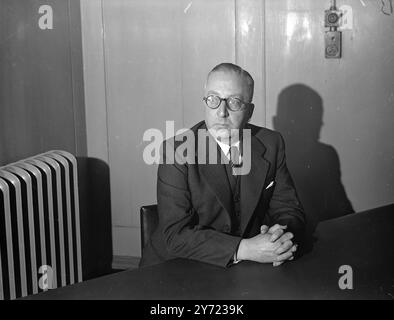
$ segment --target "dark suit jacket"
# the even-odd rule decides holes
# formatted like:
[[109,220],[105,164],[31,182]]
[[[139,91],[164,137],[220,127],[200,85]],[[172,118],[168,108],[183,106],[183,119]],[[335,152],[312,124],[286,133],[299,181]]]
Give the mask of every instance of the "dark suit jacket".
[[[288,225],[288,230],[293,232],[299,238],[303,231],[305,222],[304,213],[286,165],[284,141],[280,134],[274,131],[248,124],[247,128],[251,129],[251,169],[249,174],[241,176],[241,237],[230,234],[232,220],[230,216],[232,202],[231,191],[223,164],[160,164],[158,170],[157,193],[159,220],[158,226],[144,250],[140,266],[147,266],[178,257],[192,259],[224,267],[229,265],[242,238],[249,238],[259,234],[261,224],[272,225],[276,223]],[[191,130],[197,139],[197,129],[207,129],[203,121],[194,126]],[[273,187],[266,189],[271,181],[275,181]],[[181,143],[175,143],[175,147]]]

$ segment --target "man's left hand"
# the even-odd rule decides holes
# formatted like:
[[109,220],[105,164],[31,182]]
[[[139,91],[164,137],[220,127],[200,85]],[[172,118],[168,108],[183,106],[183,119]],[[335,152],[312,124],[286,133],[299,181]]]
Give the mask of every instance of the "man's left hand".
[[285,232],[286,227],[288,226],[284,226],[276,224],[270,228],[268,226],[264,225],[261,226],[260,230],[262,234],[268,233],[271,234],[270,242],[280,241],[281,246],[275,250],[275,253],[279,255],[278,257],[278,261],[273,262],[273,266],[279,266],[287,260],[293,260],[294,256],[293,255],[297,249],[297,245],[294,245],[291,239],[295,236],[290,232]]

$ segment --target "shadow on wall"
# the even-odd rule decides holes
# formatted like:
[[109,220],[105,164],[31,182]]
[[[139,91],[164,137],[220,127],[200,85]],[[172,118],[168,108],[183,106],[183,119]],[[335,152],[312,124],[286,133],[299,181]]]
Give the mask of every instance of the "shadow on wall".
[[298,194],[306,213],[308,223],[307,228],[308,234],[312,235],[317,225],[321,221],[338,217],[354,212],[352,205],[347,196],[341,180],[340,164],[338,154],[332,146],[319,142],[321,129],[323,125],[323,102],[321,97],[314,89],[302,84],[294,84],[282,90],[278,98],[277,113],[273,120],[274,129],[282,134],[286,143],[287,164],[295,183]]
[[80,201],[81,238],[83,274],[83,281],[87,280],[111,273],[112,269],[112,230],[111,211],[110,188],[110,176],[109,167],[104,161],[94,158],[78,157],[78,174]]

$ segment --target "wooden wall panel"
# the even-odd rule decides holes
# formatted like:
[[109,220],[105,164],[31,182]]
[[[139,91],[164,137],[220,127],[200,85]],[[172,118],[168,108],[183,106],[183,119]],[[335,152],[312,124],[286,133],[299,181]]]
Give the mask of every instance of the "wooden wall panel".
[[254,0],[236,0],[236,26],[235,39],[236,55],[235,59],[236,63],[249,72],[253,77],[255,82],[253,103],[255,104],[254,113],[251,122],[256,125],[265,126],[266,122],[266,107],[265,98],[266,94],[265,81],[265,45],[264,41],[265,35],[265,14],[264,1]]
[[108,142],[107,119],[106,87],[104,53],[104,38],[103,40],[104,29],[102,17],[102,0],[88,0],[90,1],[81,0],[82,45],[83,49],[84,84],[86,119],[87,151],[89,157],[96,158],[101,160],[108,164]]
[[[99,1],[86,0],[81,2],[84,45],[87,120],[88,126],[88,155],[101,157],[105,161],[105,151],[107,147],[110,170],[114,256],[140,256],[139,229],[139,209],[142,205],[156,203],[156,178],[157,166],[145,164],[142,157],[144,148],[148,144],[141,139],[148,128],[157,128],[165,134],[165,120],[175,121],[175,130],[191,126],[203,119],[203,95],[206,76],[210,69],[220,62],[239,62],[256,76],[256,124],[265,120],[263,63],[262,34],[263,23],[261,17],[263,6],[260,1],[249,1],[247,5],[237,5],[237,1],[219,0],[208,1],[204,0],[191,1],[175,0],[168,1],[154,0],[121,0]],[[237,18],[236,10],[240,10],[240,18],[252,14],[254,18],[248,22],[248,30],[237,25],[245,24]],[[93,25],[99,26],[100,9],[102,13],[102,35],[94,31]],[[106,126],[100,126],[94,123],[102,123],[106,116]],[[101,146],[95,139],[96,135],[101,138]],[[101,97],[105,95],[105,109]],[[102,50],[98,36],[102,41]],[[94,48],[100,51],[96,54]]]
[[[346,211],[348,207],[343,199],[346,194],[356,212],[394,202],[394,146],[392,129],[394,125],[394,66],[392,56],[394,49],[394,18],[381,13],[381,2],[346,1],[346,5],[353,10],[353,29],[342,31],[343,54],[341,59],[324,59],[324,10],[329,9],[329,2],[309,0],[299,1],[286,1],[266,0],[266,67],[267,89],[267,126],[282,132],[288,145],[288,161],[299,186],[299,191],[312,218],[317,219],[322,209],[330,208],[328,216],[336,215],[335,210]],[[341,175],[344,191],[338,183],[337,175]]]
[[180,38],[178,1],[135,1],[116,0],[103,3],[105,43],[105,58],[108,126],[109,158],[111,181],[113,225],[124,227],[139,227],[138,209],[141,205],[155,202],[155,186],[156,168],[145,164],[142,157],[144,144],[142,140],[145,131],[150,128],[157,128],[164,132],[166,120],[174,120],[181,126],[182,122],[181,89],[180,48]]
[[181,44],[181,59],[180,64],[182,75],[182,103],[184,126],[189,127],[204,119],[204,103],[202,99],[204,95],[204,86],[207,74],[214,66],[222,62],[235,62],[235,9],[233,1],[214,0],[210,1],[198,0],[200,1],[180,1],[179,12],[181,12],[181,18],[178,23],[179,27],[182,31]]
[[[57,0],[45,1],[52,6],[54,15],[53,20],[55,27],[51,30],[41,30],[37,24],[40,17],[38,10],[43,2],[34,0],[28,1],[19,1],[5,0],[0,2],[0,49],[1,53],[0,70],[0,164],[8,163],[46,150],[60,148],[75,154],[78,148],[83,154],[86,148],[84,140],[84,120],[78,121],[83,115],[83,109],[81,57],[80,52],[72,50],[71,45],[78,40],[80,19],[78,3],[69,1]],[[81,145],[77,148],[77,135],[81,140]]]

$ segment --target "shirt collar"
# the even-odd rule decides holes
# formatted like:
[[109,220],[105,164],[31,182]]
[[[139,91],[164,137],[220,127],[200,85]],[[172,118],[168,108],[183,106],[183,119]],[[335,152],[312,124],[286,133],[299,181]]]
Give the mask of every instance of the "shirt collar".
[[239,140],[235,143],[231,145],[231,146],[225,143],[218,141],[220,140],[215,139],[218,144],[225,155],[228,156],[230,148],[231,147],[237,147],[239,149],[240,142]]

